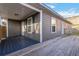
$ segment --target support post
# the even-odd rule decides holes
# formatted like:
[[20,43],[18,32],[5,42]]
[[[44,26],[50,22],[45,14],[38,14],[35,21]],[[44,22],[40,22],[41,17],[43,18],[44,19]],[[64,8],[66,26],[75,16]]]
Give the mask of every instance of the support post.
[[42,33],[42,11],[40,11],[40,42],[41,44],[43,40]]

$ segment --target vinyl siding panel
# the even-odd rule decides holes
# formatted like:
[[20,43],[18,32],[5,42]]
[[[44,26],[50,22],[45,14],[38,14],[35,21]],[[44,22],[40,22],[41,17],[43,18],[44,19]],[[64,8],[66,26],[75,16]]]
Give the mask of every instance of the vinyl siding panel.
[[[44,41],[55,38],[56,37],[60,35],[61,35],[61,20],[60,20],[56,17],[45,12],[43,12],[43,25],[42,29],[43,33],[43,41]],[[52,33],[51,30],[51,17],[57,18],[56,19],[56,33]]]
[[65,34],[71,34],[72,32],[72,25],[64,22],[64,30]]

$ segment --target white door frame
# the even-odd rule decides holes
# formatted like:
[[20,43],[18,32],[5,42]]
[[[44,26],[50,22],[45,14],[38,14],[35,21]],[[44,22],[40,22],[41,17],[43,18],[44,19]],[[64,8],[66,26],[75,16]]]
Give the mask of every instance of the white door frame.
[[61,21],[62,31],[61,29],[61,34],[64,34],[64,23],[65,22]]
[[43,40],[42,31],[42,10],[40,10],[26,3],[19,3],[22,5],[29,8],[34,10],[40,13],[40,42],[41,44]]

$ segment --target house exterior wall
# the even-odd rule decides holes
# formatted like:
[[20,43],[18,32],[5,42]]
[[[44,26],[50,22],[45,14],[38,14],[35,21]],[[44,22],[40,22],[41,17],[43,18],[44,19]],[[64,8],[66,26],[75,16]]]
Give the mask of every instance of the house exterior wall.
[[[62,30],[61,25],[61,20],[60,20],[54,16],[52,15],[47,14],[49,13],[43,12],[43,20],[42,29],[43,35],[42,33],[43,37],[43,41],[44,41],[55,38],[56,37],[60,35],[61,35],[61,28]],[[51,32],[51,17],[54,17],[56,20],[56,32],[54,33]]]
[[[53,14],[48,10],[42,7],[41,7],[37,4],[38,5],[33,4],[29,4],[29,5],[33,5],[32,6],[37,8],[38,9],[42,10],[43,11],[42,14],[42,37],[43,41],[44,41],[55,38],[56,37],[60,35],[61,35],[62,29],[62,20],[57,17],[59,16],[57,16],[54,14]],[[26,31],[24,32],[24,36],[26,36],[35,40],[40,41],[40,32],[39,33],[35,33],[35,29],[34,30],[32,34],[30,34]],[[54,17],[56,21],[56,32],[54,33],[51,32],[51,17]],[[33,28],[35,28],[35,24],[34,26],[34,24],[37,23],[39,24],[39,28],[40,26],[40,14],[35,15],[35,17],[34,15],[30,17],[33,17],[33,21],[35,21],[33,23]],[[24,21],[23,22],[27,25],[26,23],[27,19]],[[20,32],[19,35],[21,32],[20,30]],[[38,29],[40,30],[40,28]],[[38,8],[38,6],[39,6],[39,7]],[[63,22],[64,22],[64,21],[63,20]],[[10,26],[9,25],[9,27],[10,27]]]
[[67,34],[71,34],[72,32],[72,25],[65,22],[64,23],[64,33]]
[[[62,34],[62,22],[65,22],[61,20],[63,19],[61,19],[57,16],[55,16],[57,15],[51,12],[46,8],[45,8],[39,4],[38,3],[34,4],[29,3],[29,5],[30,5],[40,10],[42,10],[42,37],[43,41],[44,41],[55,38],[56,37]],[[54,33],[51,32],[51,17],[54,17],[56,20],[56,32]],[[68,24],[68,26],[69,26],[69,25]],[[64,29],[64,28],[63,27],[63,29]]]
[[[26,30],[24,34],[24,35],[30,38],[35,40],[40,41],[40,14],[35,14],[37,15],[29,16],[33,18],[33,33],[28,33]],[[38,31],[39,29],[39,33],[34,32],[36,31],[35,28],[35,24],[37,24],[38,22],[39,26],[38,24],[39,28]],[[27,19],[24,21],[27,26],[27,24],[26,23]],[[29,17],[28,16],[28,18],[29,18]]]
[[21,22],[12,20],[8,20],[8,37],[18,36],[21,35]]

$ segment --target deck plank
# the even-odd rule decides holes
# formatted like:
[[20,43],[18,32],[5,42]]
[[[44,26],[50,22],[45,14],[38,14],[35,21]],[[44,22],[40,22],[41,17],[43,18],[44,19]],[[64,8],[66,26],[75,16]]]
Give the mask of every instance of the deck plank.
[[79,36],[73,36],[75,35],[66,37],[63,38],[58,40],[54,43],[52,42],[49,44],[41,48],[31,52],[27,54],[24,55],[27,56],[79,56]]
[[37,43],[39,43],[39,42],[29,38],[23,36],[20,36],[16,37],[8,38],[4,40],[0,43],[0,55],[3,56],[1,55],[6,55],[10,53],[14,52],[27,47]]

